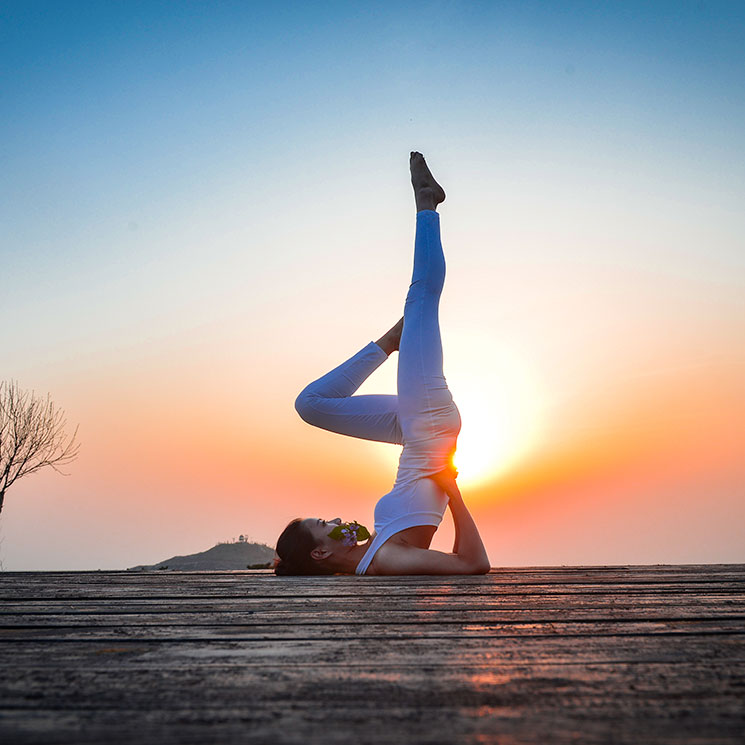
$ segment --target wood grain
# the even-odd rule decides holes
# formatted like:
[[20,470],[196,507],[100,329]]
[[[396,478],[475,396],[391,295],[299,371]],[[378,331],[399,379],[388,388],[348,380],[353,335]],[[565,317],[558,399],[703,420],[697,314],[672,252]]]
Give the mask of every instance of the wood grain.
[[0,574],[0,743],[21,743],[374,743],[742,743],[745,730],[745,565],[628,567],[536,567],[495,570],[485,577],[276,578],[268,572],[41,572]]

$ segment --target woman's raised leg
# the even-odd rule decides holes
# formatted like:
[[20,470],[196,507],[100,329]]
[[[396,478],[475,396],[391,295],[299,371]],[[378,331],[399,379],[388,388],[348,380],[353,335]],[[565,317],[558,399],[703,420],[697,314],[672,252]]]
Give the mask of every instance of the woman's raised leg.
[[445,468],[452,453],[460,426],[460,418],[443,374],[443,357],[439,323],[439,302],[445,279],[445,262],[440,238],[439,217],[435,207],[446,198],[444,192],[432,176],[421,153],[412,153],[410,163],[417,208],[415,247],[412,280],[407,296],[404,314],[404,325],[400,345],[398,365],[398,401],[399,417],[405,443],[405,463],[416,463],[420,468],[433,473]]

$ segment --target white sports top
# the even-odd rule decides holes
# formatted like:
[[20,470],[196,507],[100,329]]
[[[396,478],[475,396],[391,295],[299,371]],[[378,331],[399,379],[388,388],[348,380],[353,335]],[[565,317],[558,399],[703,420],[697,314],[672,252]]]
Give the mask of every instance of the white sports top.
[[374,513],[374,533],[366,552],[356,568],[355,573],[359,575],[365,574],[378,549],[390,538],[397,533],[411,527],[427,525],[438,527],[448,503],[448,498],[444,490],[431,479],[417,474],[415,478],[407,477],[407,468],[402,468],[406,447],[401,458],[402,462],[399,467],[399,476],[392,490],[377,502]]

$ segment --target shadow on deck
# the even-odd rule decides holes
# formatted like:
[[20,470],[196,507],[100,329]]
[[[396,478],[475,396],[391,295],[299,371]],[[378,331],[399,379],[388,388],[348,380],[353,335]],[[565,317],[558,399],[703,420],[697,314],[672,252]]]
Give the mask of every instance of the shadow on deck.
[[745,730],[745,565],[705,566],[587,567],[499,569],[484,577],[328,578],[276,578],[267,572],[137,572],[3,573],[0,580],[0,743],[263,743],[537,743],[742,743]]

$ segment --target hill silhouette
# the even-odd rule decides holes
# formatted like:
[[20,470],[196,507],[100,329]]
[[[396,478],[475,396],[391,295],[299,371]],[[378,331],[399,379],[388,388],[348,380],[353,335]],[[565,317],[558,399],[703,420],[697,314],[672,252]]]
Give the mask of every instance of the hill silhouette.
[[257,568],[270,565],[275,555],[274,549],[264,544],[247,542],[237,542],[233,543],[221,543],[203,552],[182,556],[175,556],[152,565],[141,565],[130,567],[128,571],[143,570],[168,570],[187,571],[242,570],[248,568]]

